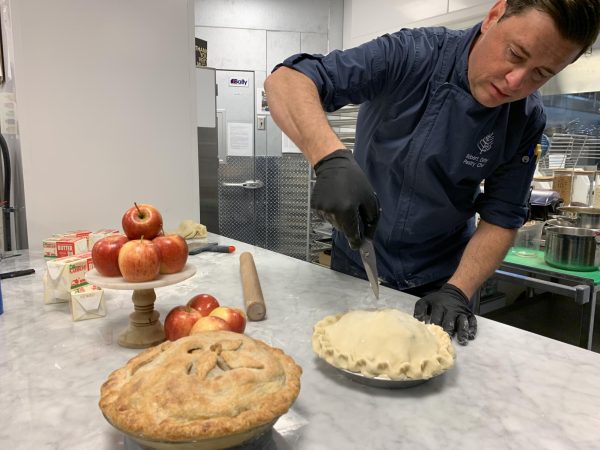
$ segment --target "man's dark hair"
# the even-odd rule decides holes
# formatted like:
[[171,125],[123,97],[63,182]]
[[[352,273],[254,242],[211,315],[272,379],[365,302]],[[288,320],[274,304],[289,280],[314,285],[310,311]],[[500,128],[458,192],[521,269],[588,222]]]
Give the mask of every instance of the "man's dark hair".
[[600,0],[506,0],[506,9],[502,19],[521,14],[531,8],[536,9],[547,14],[552,18],[558,29],[562,37],[582,47],[580,54],[577,57],[586,52],[594,43],[598,36],[600,29]]

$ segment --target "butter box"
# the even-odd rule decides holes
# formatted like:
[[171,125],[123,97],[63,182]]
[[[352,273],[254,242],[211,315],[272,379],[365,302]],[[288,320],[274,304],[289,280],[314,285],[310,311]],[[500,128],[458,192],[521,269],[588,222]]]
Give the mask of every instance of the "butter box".
[[88,243],[87,236],[79,236],[70,234],[59,236],[54,236],[44,240],[43,243],[43,249],[44,257],[49,257],[60,258],[80,254],[88,251]]
[[56,242],[61,239],[60,238],[59,236],[53,236],[42,241],[43,252],[43,256],[46,257],[56,257]]
[[86,284],[85,273],[93,268],[91,252],[87,252],[78,255],[54,259],[46,262],[47,270],[43,276],[44,290],[44,302],[47,304],[69,302],[71,298],[71,290]]
[[92,284],[86,284],[71,290],[70,310],[72,315],[73,321],[77,321],[105,317],[106,315],[106,306],[102,289]]
[[114,234],[121,234],[120,230],[116,229],[102,229],[95,232],[90,233],[88,236],[88,248],[91,252],[94,244],[99,240],[107,236]]

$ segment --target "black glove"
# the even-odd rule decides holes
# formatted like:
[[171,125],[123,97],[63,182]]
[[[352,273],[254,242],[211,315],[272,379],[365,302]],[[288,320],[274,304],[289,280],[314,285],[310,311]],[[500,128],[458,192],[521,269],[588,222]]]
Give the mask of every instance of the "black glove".
[[469,300],[461,290],[451,284],[445,283],[439,291],[427,295],[416,302],[414,309],[414,317],[421,321],[425,321],[426,316],[430,316],[430,323],[440,325],[452,337],[456,332],[458,344],[467,345],[468,340],[474,340],[477,330],[477,325],[476,318],[469,308]]
[[350,151],[345,149],[335,151],[322,159],[315,165],[316,180],[311,199],[311,206],[318,213],[321,218],[330,222],[335,228],[344,233],[351,248],[355,250],[359,248],[364,237],[373,238],[380,213],[378,199],[367,178],[358,165]]

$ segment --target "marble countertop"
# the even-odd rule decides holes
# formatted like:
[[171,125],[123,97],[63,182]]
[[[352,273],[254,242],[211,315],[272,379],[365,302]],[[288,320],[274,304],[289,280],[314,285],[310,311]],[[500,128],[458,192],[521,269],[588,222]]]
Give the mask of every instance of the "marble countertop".
[[[312,352],[310,342],[313,324],[327,315],[353,309],[389,305],[411,313],[415,298],[381,286],[379,301],[374,300],[368,282],[339,274],[325,268],[224,238],[216,238],[223,244],[236,244],[237,252],[230,254],[203,252],[188,259],[198,268],[195,276],[178,284],[156,289],[157,299],[155,305],[163,320],[170,308],[186,302],[193,295],[206,291],[219,299],[222,304],[243,307],[238,255],[243,251],[253,252],[267,306],[267,321],[249,322],[245,333],[284,350],[303,367],[301,393],[289,412],[283,415],[259,446],[263,449],[462,449],[597,449],[600,445],[600,355],[479,317],[479,337],[465,347],[457,346],[456,366],[442,376],[410,389],[389,390],[360,385],[323,363]],[[108,313],[104,318],[73,322],[67,304],[44,305],[42,282],[45,262],[39,253],[23,251],[21,256],[1,260],[0,272],[35,267],[35,275],[2,280],[5,313],[0,318],[0,447],[4,449],[133,449],[137,446],[105,421],[98,406],[99,388],[108,375],[140,351],[119,347],[117,340],[133,309],[130,291],[105,290]]]

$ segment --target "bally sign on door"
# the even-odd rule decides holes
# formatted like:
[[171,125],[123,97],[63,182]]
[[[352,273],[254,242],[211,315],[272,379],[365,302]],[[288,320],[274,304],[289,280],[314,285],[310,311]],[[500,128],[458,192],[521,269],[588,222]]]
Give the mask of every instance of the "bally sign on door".
[[248,87],[249,85],[249,78],[235,77],[231,77],[229,80],[229,86],[232,87]]

